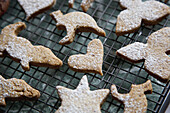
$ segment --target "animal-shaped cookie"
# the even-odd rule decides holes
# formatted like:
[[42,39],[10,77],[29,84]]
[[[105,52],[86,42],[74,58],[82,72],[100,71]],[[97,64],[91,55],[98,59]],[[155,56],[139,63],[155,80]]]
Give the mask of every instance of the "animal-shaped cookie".
[[109,93],[109,89],[100,89],[92,91],[91,92],[88,83],[87,76],[83,76],[83,77],[80,82],[78,86],[75,90],[69,89],[61,86],[57,86],[56,88],[58,92],[59,96],[60,97],[62,102],[60,107],[59,108],[55,113],[101,113],[100,107],[104,102]]
[[30,18],[34,17],[39,14],[44,12],[45,11],[49,9],[54,5],[55,5],[56,1],[57,0],[18,0],[19,4],[21,5],[24,10],[26,14],[27,20],[32,19]]
[[67,30],[67,34],[62,40],[61,39],[59,43],[62,45],[67,44],[71,44],[69,43],[73,42],[75,35],[76,32],[92,32],[96,34],[101,36],[105,36],[106,35],[104,30],[99,27],[98,26],[94,19],[89,15],[85,13],[81,12],[72,12],[65,15],[62,14],[60,10],[59,10],[57,11],[56,11],[52,13],[51,14],[51,15],[53,18],[57,23],[56,25],[58,29],[62,30],[66,29]]
[[123,9],[127,9],[123,11],[118,15],[116,27],[116,34],[119,35],[123,35],[128,33],[132,33],[136,31],[140,28],[142,22],[148,25],[152,25],[156,24],[160,21],[165,17],[170,14],[170,7],[160,2],[151,0],[152,1],[148,1],[142,2],[142,0],[120,0],[120,4]]
[[3,29],[2,29],[0,37],[0,54],[1,58],[6,52],[8,53],[10,57],[12,57],[15,61],[20,62],[24,70],[28,71],[30,68],[30,66],[28,65],[41,66],[49,67],[53,68],[57,68],[62,65],[62,61],[53,54],[51,50],[45,47],[41,46],[34,46],[26,39],[21,37],[17,37],[17,34],[22,30],[26,28],[26,27],[25,23],[21,22],[17,22],[19,23],[12,24],[7,26]]
[[40,97],[40,95],[39,91],[33,88],[29,85],[23,80],[14,78],[8,79],[4,79],[0,74],[0,106],[4,106],[6,105],[5,98],[8,98],[14,100],[28,99],[31,100],[36,99]]
[[150,80],[149,80],[143,84],[137,85],[133,85],[132,83],[131,90],[130,92],[126,94],[122,94],[118,93],[115,85],[112,85],[111,88],[111,93],[113,97],[114,98],[120,101],[124,104],[124,113],[145,113],[147,110],[147,100],[145,94],[146,93],[152,93],[152,85]]
[[145,44],[137,42],[134,43],[126,46],[118,50],[117,49],[117,54],[133,62],[138,62],[142,60],[146,60],[145,61],[144,65],[146,70],[152,75],[161,81],[164,82],[168,81],[170,78],[170,57],[166,54],[169,54],[170,52],[170,27],[166,27],[151,34],[148,39],[147,44]]
[[[82,0],[81,5],[83,11],[86,12],[87,12],[87,11],[89,8],[91,4],[94,0]],[[69,0],[69,7],[73,8],[74,0]]]
[[102,42],[98,39],[93,39],[88,45],[87,50],[87,54],[83,55],[82,54],[74,55],[70,56],[68,60],[68,64],[71,69],[75,71],[89,73],[87,72],[97,73],[101,75],[103,75],[102,71],[103,55],[104,51],[103,53],[103,46]]

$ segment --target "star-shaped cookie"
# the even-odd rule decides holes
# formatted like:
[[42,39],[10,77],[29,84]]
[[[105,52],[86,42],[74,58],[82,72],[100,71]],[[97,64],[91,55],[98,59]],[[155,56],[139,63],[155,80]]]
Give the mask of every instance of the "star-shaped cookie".
[[62,102],[60,107],[59,108],[55,113],[101,113],[101,108],[100,108],[104,101],[108,95],[109,93],[109,89],[102,89],[91,91],[90,90],[88,83],[87,77],[85,74],[81,80],[78,86],[75,90],[69,89],[61,86],[57,86],[56,88],[60,97]]

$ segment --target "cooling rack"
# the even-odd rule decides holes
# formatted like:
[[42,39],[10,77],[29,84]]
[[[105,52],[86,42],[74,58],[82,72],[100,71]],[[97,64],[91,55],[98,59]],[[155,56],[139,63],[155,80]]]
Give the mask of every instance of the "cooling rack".
[[[7,56],[3,58],[0,58],[0,73],[3,77],[7,78],[11,78],[13,77],[25,80],[29,84],[33,87],[40,91],[41,96],[38,100],[34,101],[7,101],[7,107],[0,107],[0,112],[3,113],[9,112],[14,113],[54,113],[58,109],[61,104],[59,97],[55,88],[58,84],[72,89],[76,88],[80,80],[84,74],[88,75],[88,79],[91,90],[94,90],[104,88],[110,88],[111,84],[116,84],[117,88],[120,93],[128,93],[130,90],[131,84],[140,84],[144,82],[149,79],[152,81],[153,93],[147,95],[148,105],[147,113],[156,113],[158,112],[163,113],[170,101],[170,93],[169,91],[170,83],[162,83],[157,80],[148,74],[144,69],[144,64],[140,63],[134,64],[116,56],[115,52],[120,48],[126,45],[137,41],[140,42],[146,43],[148,36],[152,33],[164,27],[168,26],[170,27],[169,17],[167,17],[162,21],[156,25],[152,26],[146,26],[142,25],[138,32],[117,37],[115,34],[116,19],[118,14],[122,11],[117,0],[95,0],[94,2],[87,12],[89,14],[95,19],[100,27],[104,29],[107,35],[106,37],[101,37],[96,35],[92,33],[78,33],[75,38],[73,43],[63,46],[58,43],[66,34],[66,32],[62,30],[57,30],[54,22],[49,15],[50,12],[57,10],[61,10],[65,14],[74,11],[82,11],[80,6],[81,0],[75,0],[74,7],[69,9],[68,4],[68,0],[57,0],[56,5],[50,10],[28,21],[25,20],[25,14],[24,12],[16,0],[11,0],[11,2],[8,10],[0,19],[0,30],[7,25],[20,21],[26,22],[27,28],[18,35],[26,38],[31,41],[33,45],[42,45],[51,49],[57,57],[59,57],[63,62],[63,66],[57,70],[48,68],[31,66],[30,71],[23,71],[23,70],[20,64],[13,61]],[[96,74],[88,73],[80,73],[70,70],[67,64],[67,60],[70,55],[77,54],[86,54],[87,45],[91,40],[96,38],[100,39],[103,43],[104,49],[103,76]],[[110,94],[106,101],[102,106],[102,112],[117,113],[123,113],[123,106],[124,105],[113,99]],[[167,4],[170,5],[169,1]]]

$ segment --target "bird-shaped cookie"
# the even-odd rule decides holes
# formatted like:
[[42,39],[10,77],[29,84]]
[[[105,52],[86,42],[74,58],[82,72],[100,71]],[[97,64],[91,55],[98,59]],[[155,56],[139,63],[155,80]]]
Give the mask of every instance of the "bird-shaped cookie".
[[61,39],[59,43],[62,45],[69,44],[72,42],[73,42],[75,35],[76,32],[92,32],[96,34],[101,36],[105,36],[106,35],[104,30],[99,27],[98,26],[95,20],[89,15],[85,13],[81,12],[72,12],[65,15],[62,14],[60,10],[56,11],[51,13],[52,18],[58,23],[56,25],[58,29],[62,30],[66,29],[67,33],[67,34],[62,40]]
[[39,98],[40,96],[40,95],[39,91],[33,88],[29,85],[23,80],[14,78],[8,79],[4,79],[0,74],[0,106],[4,106],[6,105],[5,98],[9,98],[13,100],[28,99],[30,100]]
[[57,68],[62,65],[62,61],[54,55],[50,49],[42,46],[34,46],[26,39],[21,37],[17,37],[17,34],[22,30],[26,28],[26,27],[25,23],[21,22],[17,22],[17,23],[9,25],[2,29],[0,36],[0,56],[3,57],[6,52],[7,52],[10,57],[11,57],[16,61],[21,63],[23,69],[27,71],[30,69],[30,64],[36,66],[42,66],[46,67]]
[[116,34],[119,35],[123,35],[128,33],[132,33],[136,31],[140,28],[142,22],[148,25],[152,25],[156,24],[160,21],[165,17],[170,14],[170,7],[160,2],[151,0],[152,1],[148,1],[142,2],[142,0],[120,0],[120,4],[123,9],[127,9],[123,11],[118,15],[116,26]]

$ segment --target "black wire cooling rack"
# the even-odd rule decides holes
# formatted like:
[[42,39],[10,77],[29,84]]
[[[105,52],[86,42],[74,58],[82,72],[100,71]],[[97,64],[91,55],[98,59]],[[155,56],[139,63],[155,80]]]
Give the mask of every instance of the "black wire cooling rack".
[[[63,66],[57,70],[41,67],[36,67],[32,66],[30,71],[23,71],[20,64],[13,61],[8,57],[0,58],[0,73],[3,77],[7,78],[11,78],[13,77],[25,80],[29,84],[33,87],[40,91],[41,96],[38,100],[34,101],[7,101],[7,107],[0,107],[0,112],[23,113],[54,113],[58,109],[61,104],[59,97],[55,88],[58,84],[72,89],[75,89],[77,86],[84,73],[78,73],[70,70],[67,64],[67,60],[70,55],[77,54],[85,54],[87,45],[92,39],[98,38],[103,42],[104,48],[103,77],[97,74],[85,73],[88,77],[89,82],[91,90],[99,89],[104,88],[110,88],[111,84],[116,84],[117,88],[120,93],[128,93],[130,90],[131,84],[140,84],[144,82],[148,79],[152,80],[153,93],[147,95],[148,105],[147,113],[151,113],[164,112],[170,100],[169,92],[170,82],[166,83],[162,83],[157,80],[144,71],[143,63],[134,64],[120,58],[116,56],[115,52],[120,48],[126,45],[137,41],[141,42],[146,43],[148,36],[152,33],[162,28],[170,25],[169,18],[167,17],[161,22],[156,25],[152,26],[146,26],[142,25],[138,32],[127,35],[116,37],[115,32],[116,20],[117,16],[122,10],[119,5],[119,2],[115,0],[96,0],[89,9],[87,13],[91,15],[97,22],[100,27],[104,29],[107,35],[106,37],[100,37],[92,33],[80,33],[76,35],[74,42],[68,45],[59,45],[59,40],[63,38],[66,34],[66,32],[62,30],[57,30],[54,22],[49,15],[50,12],[57,10],[61,10],[65,14],[74,11],[82,11],[80,6],[81,0],[75,0],[74,8],[68,8],[68,0],[58,0],[55,6],[50,10],[28,21],[25,20],[25,14],[24,12],[16,0],[11,0],[11,2],[8,10],[0,19],[0,30],[6,26],[15,22],[22,21],[26,23],[27,27],[26,29],[22,31],[19,35],[26,38],[31,41],[33,45],[42,45],[51,49],[57,57],[59,57],[63,62]],[[123,104],[120,103],[113,99],[110,94],[106,101],[102,106],[102,112],[117,113],[123,113]],[[167,4],[169,5],[169,1]]]

